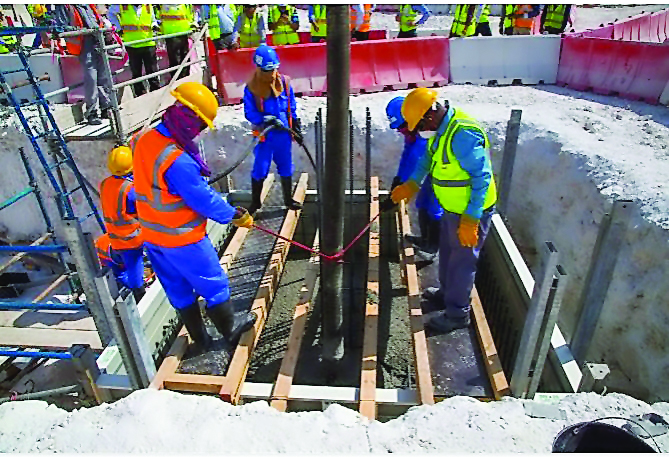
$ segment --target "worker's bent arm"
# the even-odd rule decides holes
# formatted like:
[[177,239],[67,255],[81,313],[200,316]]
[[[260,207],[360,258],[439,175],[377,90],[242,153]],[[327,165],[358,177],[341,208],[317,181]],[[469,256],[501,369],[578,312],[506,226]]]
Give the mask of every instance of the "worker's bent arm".
[[364,16],[363,18],[364,13],[361,4],[353,4],[353,6],[352,6],[356,13],[356,22],[354,26],[354,30],[358,31],[361,25],[362,25],[364,21]]
[[165,172],[165,178],[170,192],[180,196],[190,208],[202,216],[223,224],[229,223],[235,214],[235,208],[225,201],[220,194],[214,191],[200,174],[199,166],[187,153],[183,153]]
[[265,22],[264,18],[261,14],[258,21],[258,34],[260,37],[260,43],[262,44],[266,44],[266,37]]
[[421,13],[422,13],[422,17],[416,22],[416,26],[424,24],[427,20],[432,14],[430,10],[424,5],[423,4],[419,4],[417,5],[413,5],[413,9]]
[[452,142],[452,150],[460,165],[470,175],[471,191],[470,200],[464,213],[476,219],[481,219],[485,197],[492,178],[492,171],[490,161],[487,157],[487,153],[484,146],[484,139],[481,133],[466,129],[459,129],[454,135]]
[[[263,122],[264,113],[258,110],[256,100],[256,98],[246,86],[244,92],[244,96],[243,100],[245,117],[253,126],[260,126]],[[291,105],[294,101],[294,97],[291,101]]]

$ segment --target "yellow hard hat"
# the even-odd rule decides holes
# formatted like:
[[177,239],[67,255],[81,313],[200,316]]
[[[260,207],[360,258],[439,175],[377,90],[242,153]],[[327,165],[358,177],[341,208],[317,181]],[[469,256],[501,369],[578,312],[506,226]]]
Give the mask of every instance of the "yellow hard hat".
[[213,121],[216,116],[218,107],[218,102],[215,96],[207,87],[200,83],[194,82],[186,82],[181,84],[174,90],[170,92],[178,101],[189,108],[194,112],[212,129],[214,128]]
[[45,6],[41,4],[35,4],[33,8],[33,13],[34,17],[40,17],[44,15],[47,11]]
[[118,176],[124,176],[133,171],[133,157],[131,149],[126,146],[120,146],[111,150],[108,156],[108,168],[113,175]]
[[402,115],[407,123],[409,130],[414,130],[416,126],[437,99],[438,98],[438,94],[435,90],[426,88],[417,88],[408,94],[403,103],[401,109]]

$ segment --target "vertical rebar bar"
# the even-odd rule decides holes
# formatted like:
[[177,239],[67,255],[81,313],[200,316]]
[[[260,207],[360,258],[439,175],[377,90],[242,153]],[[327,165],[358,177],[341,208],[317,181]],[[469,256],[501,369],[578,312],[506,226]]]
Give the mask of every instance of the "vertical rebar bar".
[[369,107],[366,107],[366,119],[365,142],[365,161],[365,181],[367,200],[367,205],[371,204],[371,115]]
[[[346,238],[348,240],[352,239],[354,221],[353,216],[354,172],[354,131],[352,110],[349,109],[348,115],[349,127],[349,187],[348,210],[347,221],[345,222]],[[354,278],[355,268],[352,259],[354,255],[354,250],[347,252],[346,259],[348,263],[348,288],[349,310],[349,322],[357,322],[352,316],[356,316],[355,309],[355,301]],[[349,347],[357,347],[357,326],[353,325],[348,325],[348,343]]]

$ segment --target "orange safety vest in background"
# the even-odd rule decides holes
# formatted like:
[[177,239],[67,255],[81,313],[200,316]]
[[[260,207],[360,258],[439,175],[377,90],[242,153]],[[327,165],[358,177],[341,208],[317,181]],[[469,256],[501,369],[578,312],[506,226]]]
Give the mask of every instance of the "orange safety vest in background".
[[104,233],[99,237],[95,240],[95,244],[96,250],[101,267],[104,267],[104,263],[113,263],[113,260],[111,256],[111,244],[110,239],[108,234]]
[[170,193],[164,176],[166,171],[184,151],[169,138],[152,129],[142,135],[133,137],[130,143],[133,154],[134,181],[136,196],[136,204],[144,241],[163,247],[179,247],[196,243],[206,236],[206,219],[190,208],[181,197]]
[[[65,38],[66,48],[69,53],[76,56],[80,55],[83,43],[84,36],[77,36],[75,37],[69,37]],[[84,23],[76,7],[68,4],[67,8],[72,19],[70,25],[79,28],[84,28]],[[104,23],[95,6],[96,5],[90,4],[92,10],[100,27],[104,27]]]
[[[514,19],[514,27],[531,29],[535,18],[525,18],[519,17]],[[526,14],[532,12],[532,5],[517,5],[516,9],[514,13],[517,14]]]
[[111,241],[112,249],[119,250],[135,249],[142,246],[141,231],[140,225],[137,218],[128,214],[127,209],[127,198],[128,194],[133,187],[133,182],[116,176],[110,176],[102,181],[100,188],[100,196],[105,225]]
[[[372,4],[364,4],[363,7],[364,8],[363,15],[363,22],[358,30],[360,32],[367,32],[370,30],[370,26],[372,9]],[[350,9],[350,30],[353,31],[356,24],[357,18],[357,13],[352,6]]]

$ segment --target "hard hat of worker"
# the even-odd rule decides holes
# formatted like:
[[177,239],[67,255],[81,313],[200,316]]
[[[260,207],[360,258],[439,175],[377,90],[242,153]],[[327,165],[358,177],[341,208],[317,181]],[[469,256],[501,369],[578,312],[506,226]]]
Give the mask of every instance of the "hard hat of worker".
[[47,11],[45,6],[41,4],[36,4],[33,9],[33,14],[35,18],[40,17],[44,15]]
[[386,108],[386,112],[390,125],[390,129],[397,129],[406,122],[402,115],[402,105],[404,101],[404,97],[399,96],[394,98],[387,104]]
[[260,45],[256,50],[253,57],[255,65],[263,71],[272,71],[278,69],[280,65],[280,62],[275,50],[267,45]]
[[113,175],[121,177],[126,175],[133,171],[133,158],[131,149],[126,146],[118,146],[111,150],[108,156],[108,169]]
[[186,82],[179,85],[177,88],[170,92],[179,102],[190,109],[207,124],[209,128],[214,129],[213,121],[216,116],[218,108],[218,102],[215,96],[207,87],[200,83],[194,82]]
[[417,88],[410,92],[407,96],[402,104],[401,113],[408,125],[408,130],[414,130],[424,116],[437,100],[438,94],[435,90],[427,88]]

